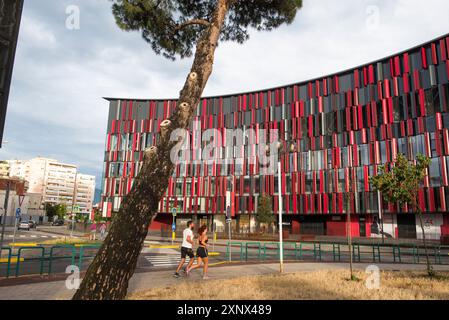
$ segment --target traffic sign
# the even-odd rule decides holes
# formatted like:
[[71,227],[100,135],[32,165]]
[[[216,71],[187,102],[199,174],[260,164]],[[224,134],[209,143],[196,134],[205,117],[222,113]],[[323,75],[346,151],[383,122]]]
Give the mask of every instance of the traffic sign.
[[172,230],[173,232],[176,231],[176,225],[174,222],[172,225]]
[[226,223],[228,224],[232,223],[232,219],[226,219]]
[[21,215],[21,208],[17,208],[16,211],[16,218],[19,219]]
[[75,213],[79,213],[80,209],[79,205],[74,205],[73,208],[73,212]]
[[18,196],[19,198],[19,206],[22,206],[23,202],[25,198],[25,195],[20,195]]
[[176,217],[177,215],[177,208],[172,208],[172,213],[173,217]]

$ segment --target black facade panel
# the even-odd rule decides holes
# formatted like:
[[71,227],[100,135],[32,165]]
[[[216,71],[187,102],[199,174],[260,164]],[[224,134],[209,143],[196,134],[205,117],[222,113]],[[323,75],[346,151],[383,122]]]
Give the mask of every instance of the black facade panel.
[[12,75],[16,48],[23,6],[23,0],[0,0],[0,148],[2,143],[8,102]]

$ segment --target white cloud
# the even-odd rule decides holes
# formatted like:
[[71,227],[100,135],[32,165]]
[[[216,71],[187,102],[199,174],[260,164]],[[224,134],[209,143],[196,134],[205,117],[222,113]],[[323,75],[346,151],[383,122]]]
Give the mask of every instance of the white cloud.
[[21,24],[20,33],[21,38],[26,40],[22,45],[32,48],[55,48],[57,43],[55,34],[52,31],[50,27],[43,22],[39,21],[32,17],[24,15]]

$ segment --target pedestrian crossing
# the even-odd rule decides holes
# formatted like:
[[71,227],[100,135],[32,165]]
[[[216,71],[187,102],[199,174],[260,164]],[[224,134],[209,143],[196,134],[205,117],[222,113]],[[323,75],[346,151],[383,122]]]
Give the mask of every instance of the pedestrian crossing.
[[[51,238],[55,239],[59,238],[58,236],[54,236],[40,235],[26,235],[20,234],[22,235],[16,235],[16,238],[23,238],[21,239],[28,238],[34,238],[32,239],[41,238],[46,239]],[[12,238],[15,236],[11,234],[9,235],[8,235],[5,237]]]
[[[174,267],[178,265],[180,263],[181,259],[180,255],[151,255],[143,257],[151,264],[152,267]],[[190,258],[187,258],[186,262],[188,262]]]

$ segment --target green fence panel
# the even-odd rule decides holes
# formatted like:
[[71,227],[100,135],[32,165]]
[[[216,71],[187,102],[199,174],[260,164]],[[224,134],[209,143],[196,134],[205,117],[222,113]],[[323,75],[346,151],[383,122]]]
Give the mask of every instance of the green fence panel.
[[43,274],[45,255],[45,248],[41,246],[38,246],[34,247],[20,247],[18,250],[17,256],[16,271],[15,276],[17,277],[19,276],[20,266],[20,262],[21,256],[23,251],[30,250],[37,250],[41,251],[40,262],[40,272],[41,276]]
[[413,258],[413,263],[419,263],[420,259],[419,258],[419,249],[417,245],[415,244],[410,244],[404,243],[406,244],[399,244],[399,249],[396,249],[395,249],[397,253],[399,251],[399,261],[402,262],[402,258],[404,254],[404,253],[409,254],[411,254]]
[[50,248],[49,259],[48,272],[49,276],[52,272],[53,260],[54,249],[70,249],[71,251],[71,265],[75,265],[76,250],[74,245],[57,245]]
[[228,259],[231,253],[232,255],[232,246],[235,245],[240,247],[240,260],[243,260],[244,258],[244,254],[243,243],[241,242],[229,242],[228,240],[227,245],[227,250],[226,255]]
[[8,251],[7,265],[6,274],[6,278],[9,278],[10,273],[11,261],[12,253],[12,249],[9,247],[2,247],[0,250],[0,259],[2,256],[2,252],[4,251]]
[[322,260],[322,256],[321,243],[316,243],[312,244],[314,245],[314,257],[316,261],[318,259],[320,261]]
[[356,243],[352,244],[352,252],[354,261],[359,262],[361,262],[360,245]]
[[296,246],[297,246],[296,251],[296,258],[297,260],[301,260],[302,258],[303,243],[299,243],[299,246],[297,243]]
[[[295,250],[294,248],[295,252],[295,260],[298,260],[298,250],[302,249],[301,248],[300,244],[296,243],[295,244],[295,248],[294,246]],[[300,256],[299,260],[301,257],[302,251],[301,253],[300,251]]]
[[266,259],[267,255],[267,246],[276,246],[277,257],[279,258],[280,252],[280,247],[279,242],[268,242],[264,244],[263,249],[263,259]]
[[442,263],[441,256],[441,246],[434,246],[435,263],[436,264],[442,264],[441,261]]
[[341,245],[338,243],[332,243],[333,260],[336,261],[341,261]]
[[377,262],[375,261],[381,262],[381,261],[380,244],[373,244],[372,247],[372,252],[373,262]]
[[401,253],[401,247],[398,245],[393,245],[392,248],[393,257],[394,261],[395,262],[399,261],[400,264],[402,262]]
[[258,250],[258,259],[261,259],[261,251],[262,247],[260,242],[247,242],[245,245],[245,260],[248,261],[248,252],[249,246],[256,246],[256,247]]
[[82,270],[82,265],[84,257],[84,249],[97,249],[101,247],[101,245],[83,245],[80,247],[79,256],[79,260],[78,264],[79,270]]
[[420,263],[419,248],[418,246],[414,244],[413,247],[413,259],[414,263]]
[[302,259],[305,255],[305,253],[303,253],[309,249],[312,253],[312,254],[308,256],[313,256],[315,259],[317,250],[314,243],[301,242],[299,246],[299,258]]
[[288,257],[296,259],[296,243],[290,242],[283,242],[283,251],[284,259]]

